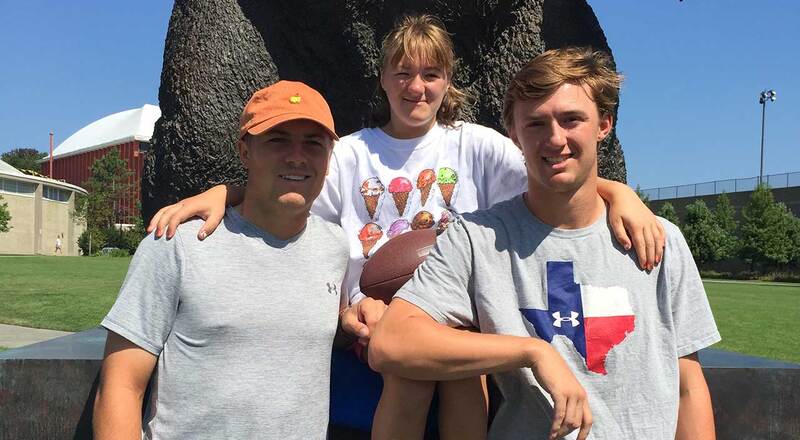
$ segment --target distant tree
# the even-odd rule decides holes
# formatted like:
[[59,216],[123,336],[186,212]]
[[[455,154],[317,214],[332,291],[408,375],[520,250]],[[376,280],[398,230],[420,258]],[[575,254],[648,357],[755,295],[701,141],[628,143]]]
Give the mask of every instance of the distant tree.
[[3,197],[0,195],[0,233],[4,233],[9,231],[12,227],[9,225],[11,217],[8,207],[7,202],[3,201]]
[[650,203],[649,196],[641,190],[640,186],[638,185],[637,185],[634,191],[638,196],[643,203],[647,206],[650,207]]
[[790,262],[794,265],[796,269],[800,269],[800,218],[795,216],[792,222],[792,226],[790,230],[790,234],[793,251],[793,257]]
[[798,220],[784,204],[775,202],[770,189],[765,185],[759,185],[752,194],[748,204],[742,209],[741,242],[740,256],[749,263],[762,269],[777,268],[782,267],[797,257],[798,249],[798,240],[796,231]]
[[40,170],[40,165],[38,164],[38,160],[42,159],[48,155],[48,154],[32,148],[16,148],[4,153],[0,157],[1,160],[19,169],[24,169],[36,171]]
[[725,253],[725,247],[727,243],[727,235],[717,223],[712,213],[703,200],[698,199],[686,207],[686,215],[683,222],[682,231],[687,242],[698,265],[705,263],[718,261],[728,256]]
[[735,219],[735,210],[733,207],[727,194],[723,192],[718,196],[714,210],[714,215],[716,220],[721,227],[731,234],[735,234],[738,225]]
[[655,215],[662,217],[676,225],[680,223],[675,209],[673,205],[669,202],[665,202],[658,210]]
[[131,173],[128,169],[127,164],[120,156],[117,148],[112,150],[94,162],[91,166],[91,176],[83,185],[87,190],[88,196],[78,198],[76,205],[76,217],[85,219],[88,228],[95,229],[105,229],[113,227],[121,216],[118,200],[130,197],[133,187],[128,183]]
[[734,257],[738,252],[739,245],[738,232],[738,225],[735,216],[735,210],[731,203],[727,194],[723,192],[717,199],[715,207],[713,212],[715,220],[725,234],[720,251],[721,259],[726,259]]

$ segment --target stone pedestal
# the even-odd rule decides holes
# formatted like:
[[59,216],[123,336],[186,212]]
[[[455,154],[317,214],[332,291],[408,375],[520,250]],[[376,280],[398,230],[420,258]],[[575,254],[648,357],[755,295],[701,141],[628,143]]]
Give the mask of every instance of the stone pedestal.
[[[99,371],[103,355],[106,333],[101,327],[56,339],[0,353],[0,439],[86,439],[92,437],[91,418]],[[709,349],[700,352],[700,359],[712,395],[718,440],[779,440],[800,438],[800,365]],[[332,426],[332,439],[337,440],[357,440],[370,438],[367,434]]]

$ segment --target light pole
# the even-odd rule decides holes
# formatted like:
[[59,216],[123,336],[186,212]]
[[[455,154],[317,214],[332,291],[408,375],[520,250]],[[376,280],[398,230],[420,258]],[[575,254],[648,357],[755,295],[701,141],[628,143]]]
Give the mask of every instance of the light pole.
[[763,184],[764,149],[765,120],[765,113],[766,105],[767,101],[775,102],[777,94],[774,90],[763,90],[760,94],[759,102],[762,106],[761,142],[760,166],[759,179],[759,185]]

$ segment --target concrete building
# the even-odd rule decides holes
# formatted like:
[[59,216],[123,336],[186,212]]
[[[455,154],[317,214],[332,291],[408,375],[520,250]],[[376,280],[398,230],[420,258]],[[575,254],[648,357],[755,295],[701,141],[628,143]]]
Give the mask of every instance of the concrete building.
[[5,162],[0,161],[0,195],[8,206],[11,215],[10,232],[0,233],[0,254],[17,254],[28,255],[33,254],[54,255],[56,240],[61,239],[63,255],[79,255],[77,241],[86,226],[74,219],[75,199],[77,194],[86,194],[85,190],[75,185],[46,178],[26,175]]
[[41,163],[41,174],[76,185],[82,185],[90,178],[92,162],[114,149],[118,150],[122,159],[126,161],[131,174],[129,181],[133,188],[131,197],[118,201],[118,223],[131,224],[134,217],[139,215],[137,204],[140,199],[140,186],[144,157],[149,148],[155,122],[162,115],[158,106],[146,104],[142,107],[111,114],[87,125],[70,136],[55,148],[52,155],[52,176],[50,172],[50,157],[43,159]]

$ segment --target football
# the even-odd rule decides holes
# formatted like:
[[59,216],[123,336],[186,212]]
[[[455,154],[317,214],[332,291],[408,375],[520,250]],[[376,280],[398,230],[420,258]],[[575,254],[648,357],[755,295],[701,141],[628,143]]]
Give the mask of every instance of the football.
[[366,296],[384,301],[387,305],[399,288],[409,280],[418,266],[430,252],[436,241],[436,229],[426,229],[412,230],[393,237],[375,252],[365,263],[360,280],[360,289]]

